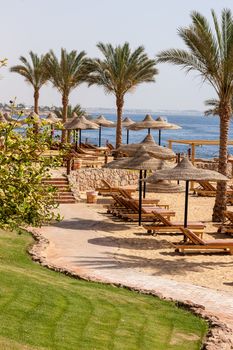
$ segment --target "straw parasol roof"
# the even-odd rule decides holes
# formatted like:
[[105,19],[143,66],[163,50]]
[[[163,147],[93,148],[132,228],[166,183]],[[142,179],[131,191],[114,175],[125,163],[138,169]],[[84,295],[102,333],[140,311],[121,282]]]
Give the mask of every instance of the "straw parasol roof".
[[[131,118],[127,117],[125,117],[122,121],[122,126],[126,128],[130,125],[134,124],[135,123]],[[114,123],[115,128],[117,125],[117,123]]]
[[126,165],[132,157],[122,157],[124,158],[120,158],[112,161],[104,165],[103,168],[116,169],[128,169],[125,167],[125,163]]
[[161,168],[163,161],[152,156],[147,152],[145,147],[141,146],[137,151],[134,156],[135,157],[127,157],[118,159],[111,162],[105,165],[106,168],[117,169],[122,169],[143,170],[154,170],[161,169]]
[[147,152],[150,152],[151,156],[152,155],[152,153],[154,158],[163,159],[171,159],[175,157],[175,153],[171,150],[165,147],[159,146],[159,145],[155,143],[153,136],[149,134],[144,139],[141,143],[130,144],[126,145],[122,145],[116,150],[125,153],[129,156],[133,156],[141,146],[144,146]]
[[151,115],[146,115],[144,119],[142,121],[138,122],[136,122],[132,124],[127,127],[128,130],[136,130],[147,129],[151,129],[158,124],[152,117]]
[[145,129],[155,129],[159,130],[164,129],[180,129],[181,127],[175,124],[168,123],[164,118],[160,117],[159,117],[155,120],[153,119],[151,115],[146,115],[146,116],[143,120],[143,121],[133,123],[126,128],[129,130],[133,130],[135,131]]
[[98,129],[99,128],[98,125],[86,119],[84,116],[80,116],[73,119],[67,126],[66,122],[64,125],[66,129],[71,130],[79,129],[80,130],[94,129]]
[[224,181],[229,180],[227,177],[215,171],[197,168],[194,166],[192,164],[188,159],[189,158],[183,158],[183,160],[173,168],[169,169],[160,170],[153,175],[149,177],[146,181],[150,183],[153,183],[159,180],[178,180],[189,181],[187,180],[194,181]]
[[60,122],[62,120],[60,119],[53,113],[49,113],[45,120],[46,120],[47,123],[52,125]]
[[93,120],[93,122],[99,125],[99,126],[108,127],[113,127],[116,125],[113,122],[107,119],[102,115],[100,115],[100,116]]
[[[147,192],[166,193],[173,193],[184,192],[184,187],[174,182],[172,182],[169,180],[159,180],[153,183],[148,183],[147,187],[146,188]],[[170,163],[169,165],[166,161],[163,161],[163,162],[160,169],[157,170],[169,169],[172,167]]]
[[131,118],[127,117],[125,117],[122,122],[122,126],[125,127],[126,127],[134,123],[134,122]]
[[167,120],[163,117],[160,116],[154,120],[160,124],[160,127],[156,129],[163,129],[174,130],[181,129],[181,126],[177,125],[178,124],[168,123]]

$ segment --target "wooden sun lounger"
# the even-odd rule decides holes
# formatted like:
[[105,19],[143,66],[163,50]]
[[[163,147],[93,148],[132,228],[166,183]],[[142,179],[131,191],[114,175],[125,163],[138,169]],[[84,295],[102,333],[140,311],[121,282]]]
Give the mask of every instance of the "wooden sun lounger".
[[109,182],[103,179],[101,180],[104,186],[104,187],[97,188],[94,190],[100,193],[98,194],[104,194],[119,193],[119,189],[123,189],[128,192],[131,193],[136,191],[136,187],[115,187],[111,186]]
[[[170,219],[171,216],[175,216],[175,212],[163,208],[157,207],[159,206],[154,207],[143,205],[142,208],[142,220],[145,221],[144,219],[147,219],[147,221],[155,221],[155,216],[154,218],[153,210],[156,210],[164,215]],[[139,207],[138,202],[132,199],[123,199],[125,203],[132,212],[123,213],[121,212],[118,214],[123,218],[133,221],[137,221],[139,217]]]
[[[136,204],[134,200],[131,200],[127,199],[115,194],[112,194],[112,198],[113,197],[115,201],[114,205],[111,205],[106,208],[108,208],[107,212],[124,219],[131,221],[138,221],[139,213],[139,208],[137,202]],[[172,211],[170,211],[162,208],[156,207],[143,207],[142,210],[142,221],[154,221],[154,215],[151,213],[153,209],[155,209],[162,212],[164,216],[169,217],[173,216],[176,214]]]
[[[136,199],[132,197],[132,193],[131,193],[128,191],[122,188],[119,188],[119,192],[122,197],[126,197],[125,198],[134,200],[138,202],[139,200],[140,199]],[[160,200],[158,199],[144,199],[143,197],[142,202],[144,204],[152,205],[156,205],[158,204]],[[164,205],[162,206],[166,209],[169,209],[169,205]]]
[[[199,187],[194,189],[194,194],[196,194],[200,196],[212,197],[216,196],[216,188],[213,184],[208,181],[198,181],[199,185],[200,185]],[[229,196],[232,195],[233,197],[233,189],[229,188],[227,191],[227,195]]]
[[225,239],[203,240],[203,239],[194,233],[194,232],[187,228],[181,228],[182,233],[187,237],[188,241],[184,243],[173,244],[175,247],[175,251],[183,253],[187,251],[204,252],[221,252],[228,253],[232,255],[233,253],[233,239],[229,240]]
[[218,233],[227,233],[232,234],[233,232],[233,212],[231,211],[224,211],[224,219],[222,223],[220,224],[216,224],[214,225],[218,227]]
[[200,185],[199,187],[194,189],[194,194],[196,194],[200,196],[215,196],[216,194],[216,187],[213,185],[208,181],[198,181],[199,185]]
[[[182,222],[175,221],[171,221],[162,215],[163,214],[157,211],[158,210],[153,210],[153,213],[155,217],[156,221],[154,224],[147,225],[143,225],[143,226],[147,231],[147,233],[157,234],[162,233],[181,233],[181,228],[184,228],[184,223]],[[188,228],[194,229],[199,235],[202,235],[203,231],[206,226],[201,222],[188,222]]]

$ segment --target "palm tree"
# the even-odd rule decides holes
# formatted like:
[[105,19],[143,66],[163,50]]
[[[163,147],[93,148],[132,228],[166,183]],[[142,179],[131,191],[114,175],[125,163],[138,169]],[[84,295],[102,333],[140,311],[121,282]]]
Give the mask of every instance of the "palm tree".
[[42,86],[47,82],[48,78],[45,68],[45,56],[41,55],[42,56],[39,56],[31,51],[30,50],[29,55],[31,60],[31,64],[24,56],[22,56],[18,59],[23,63],[21,65],[17,65],[10,68],[10,71],[13,72],[17,73],[24,77],[26,81],[27,82],[33,86],[34,92],[34,112],[39,115],[39,104],[38,106],[39,98],[39,91]]
[[154,76],[159,73],[156,68],[156,63],[154,59],[149,59],[142,46],[140,46],[134,51],[132,53],[128,43],[126,43],[122,46],[116,46],[115,48],[110,44],[104,44],[100,42],[96,45],[104,57],[103,61],[97,58],[92,60],[91,65],[91,72],[88,78],[89,86],[95,84],[103,87],[106,93],[114,94],[116,98],[117,116],[116,141],[116,147],[120,146],[122,142],[122,116],[124,101],[124,97],[127,92],[131,91],[140,84],[146,82],[155,82]]
[[[80,84],[86,81],[87,76],[88,72],[88,60],[84,51],[82,51],[77,55],[77,51],[73,50],[69,53],[64,49],[62,47],[61,52],[60,62],[52,50],[47,54],[46,61],[46,68],[49,78],[53,85],[62,95],[62,100],[63,110],[62,114],[63,118],[63,122],[67,122],[67,115],[69,100],[69,96],[72,90],[76,88]],[[67,131],[63,130],[62,135],[62,142],[66,142],[66,132]]]
[[[71,106],[73,105],[68,105],[67,112],[67,119],[71,119],[76,113],[77,116],[81,116],[86,114],[86,111],[83,109],[82,108],[80,104],[78,104],[73,107]],[[63,109],[64,108],[56,108],[54,111],[54,112],[58,118],[62,119],[63,117],[63,113],[62,115]]]
[[[230,9],[223,9],[221,15],[221,24],[219,21],[214,10],[211,11],[213,22],[213,28],[212,30],[206,18],[199,13],[195,11],[191,13],[192,24],[189,27],[179,28],[178,33],[189,50],[173,49],[163,51],[158,54],[158,62],[168,62],[183,67],[187,72],[194,71],[198,71],[203,80],[208,82],[214,89],[217,95],[219,101],[220,133],[219,162],[218,171],[226,176],[227,172],[227,145],[230,119],[232,112],[231,102],[233,95],[233,19]],[[213,213],[213,221],[220,221],[223,217],[223,212],[226,206],[226,182],[218,182],[216,198]]]
[[[219,100],[215,99],[208,99],[210,100],[206,100],[205,103],[206,106],[210,106],[211,108],[205,111],[204,114],[207,116],[213,115],[215,116],[219,116]],[[231,101],[231,108],[233,112],[233,98]]]

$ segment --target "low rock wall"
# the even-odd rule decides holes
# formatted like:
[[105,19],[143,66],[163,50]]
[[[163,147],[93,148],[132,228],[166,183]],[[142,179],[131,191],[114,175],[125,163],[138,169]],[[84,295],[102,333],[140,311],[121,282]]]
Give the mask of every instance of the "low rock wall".
[[138,171],[131,170],[115,169],[90,168],[82,168],[80,169],[71,171],[71,173],[69,176],[69,181],[71,186],[73,190],[79,191],[83,191],[94,190],[99,187],[103,187],[102,179],[106,180],[113,186],[117,186],[138,185]]
[[[82,169],[73,170],[69,176],[69,181],[73,191],[78,196],[79,191],[85,191],[94,190],[99,187],[103,187],[102,179],[106,180],[113,186],[117,186],[138,185],[138,171],[130,170],[117,169],[95,168],[80,168]],[[199,168],[213,170],[217,171],[218,165],[216,162],[206,161],[199,161],[194,164]],[[232,178],[232,165],[228,163],[227,172],[229,177]]]
[[[213,161],[197,161],[199,162],[195,162],[195,166],[199,168],[211,170],[218,171],[218,163]],[[233,164],[229,163],[227,165],[227,176],[231,178],[232,178],[232,165]]]

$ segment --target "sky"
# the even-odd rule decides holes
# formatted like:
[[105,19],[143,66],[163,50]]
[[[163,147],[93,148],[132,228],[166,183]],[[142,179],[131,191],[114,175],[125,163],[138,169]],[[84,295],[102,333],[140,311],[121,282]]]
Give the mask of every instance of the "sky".
[[[210,10],[213,8],[219,16],[223,8],[233,8],[233,0],[99,0],[91,0],[87,1],[79,0],[11,0],[6,1],[1,0],[1,16],[0,25],[1,33],[0,58],[8,58],[8,66],[0,69],[0,102],[7,102],[16,96],[18,103],[33,104],[33,90],[19,74],[9,72],[10,67],[19,63],[19,57],[22,55],[27,57],[30,50],[38,54],[44,54],[52,48],[59,58],[61,46],[69,51],[74,49],[79,52],[84,50],[89,57],[101,57],[100,53],[96,46],[97,42],[110,43],[114,46],[128,41],[133,51],[141,44],[150,58],[154,58],[162,50],[173,48],[184,48],[183,42],[177,34],[177,28],[191,24],[190,15],[191,11],[196,10],[202,13],[211,21],[211,15]],[[204,101],[215,96],[213,88],[201,81],[197,74],[187,74],[178,67],[168,64],[160,64],[156,67],[160,70],[155,83],[148,83],[138,86],[133,93],[127,94],[125,98],[125,109],[176,110],[205,110]],[[83,108],[94,107],[115,108],[115,96],[105,94],[103,89],[99,87],[87,87],[84,83],[72,92],[70,98],[70,104],[80,103]],[[61,105],[61,95],[49,84],[41,89],[40,100],[40,105]]]

